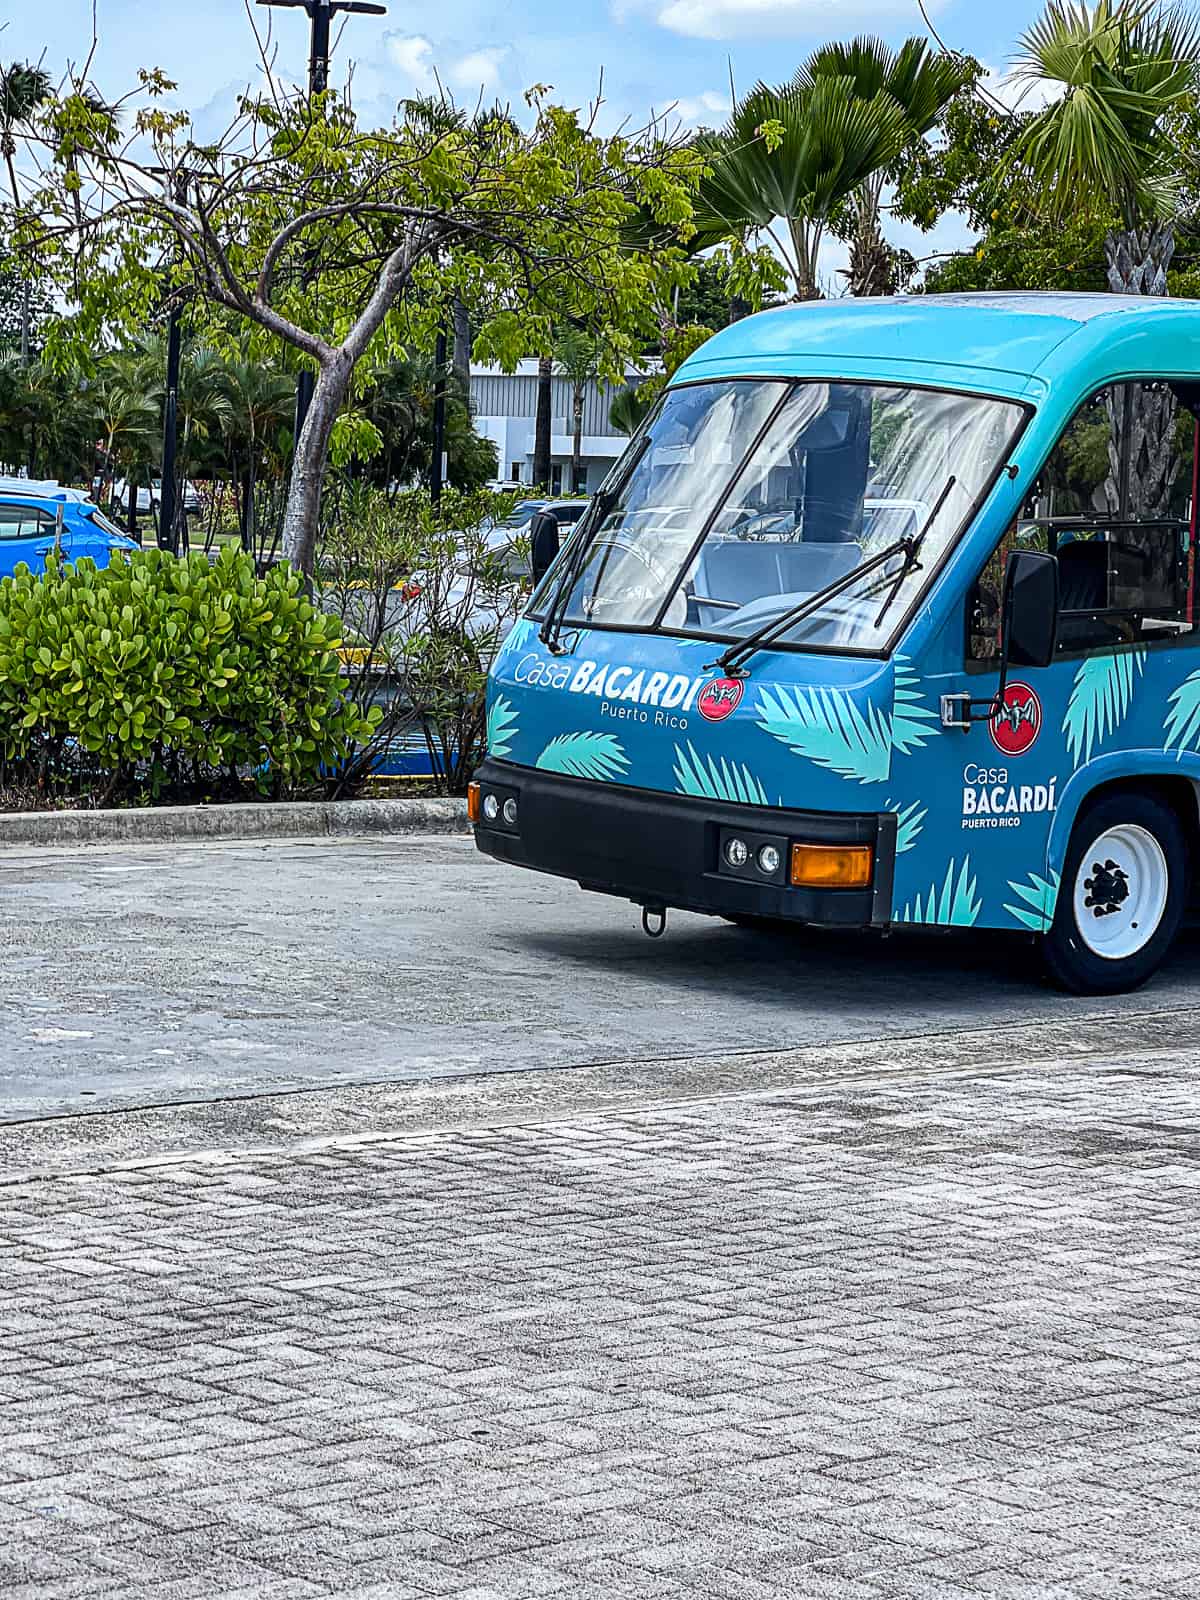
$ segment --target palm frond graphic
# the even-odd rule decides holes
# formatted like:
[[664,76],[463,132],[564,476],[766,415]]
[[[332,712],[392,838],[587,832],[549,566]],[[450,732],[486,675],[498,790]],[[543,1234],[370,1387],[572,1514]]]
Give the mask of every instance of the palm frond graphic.
[[514,625],[504,642],[504,648],[513,652],[525,649],[533,639],[536,629],[536,624],[528,619],[520,619]]
[[765,805],[769,803],[763,787],[748,767],[729,762],[723,756],[718,763],[713,757],[700,755],[688,740],[686,748],[676,745],[674,773],[677,791],[687,795],[745,804]]
[[919,688],[920,680],[904,655],[897,655],[895,667],[891,738],[892,746],[903,754],[924,744],[940,724],[939,715],[925,704]]
[[1200,668],[1173,691],[1169,698],[1171,709],[1165,721],[1165,749],[1176,747],[1178,755],[1182,755],[1186,748],[1196,748],[1200,741]]
[[1029,874],[1028,882],[1017,882],[1010,880],[1008,885],[1013,894],[1025,903],[1019,906],[1006,903],[1004,909],[1019,923],[1031,931],[1038,933],[1047,931],[1052,925],[1060,882],[1060,875],[1051,869],[1049,881],[1034,873]]
[[895,849],[897,854],[903,853],[913,848],[922,830],[923,822],[927,814],[927,809],[921,807],[919,802],[914,802],[903,808],[888,800],[884,802],[884,808],[895,812],[897,816],[897,832]]
[[497,757],[505,756],[511,752],[518,721],[514,707],[502,696],[497,696],[488,710],[486,736],[487,754]]
[[838,774],[865,784],[886,779],[890,770],[892,734],[890,717],[880,707],[868,702],[865,716],[852,696],[846,690],[823,687],[793,689],[777,686],[760,690],[756,710],[759,727],[793,751]]
[[976,896],[976,877],[971,874],[970,856],[966,856],[960,866],[952,859],[948,864],[945,878],[940,890],[936,882],[932,883],[924,900],[919,893],[912,902],[905,905],[897,921],[930,925],[972,926],[976,922],[983,905]]
[[1129,711],[1137,677],[1144,671],[1146,651],[1144,647],[1113,654],[1093,657],[1082,662],[1076,674],[1062,725],[1068,749],[1076,766],[1090,759],[1094,748],[1116,729]]
[[544,748],[535,765],[540,769],[578,777],[606,780],[618,779],[628,770],[629,762],[621,745],[614,735],[607,733],[576,732],[557,736]]

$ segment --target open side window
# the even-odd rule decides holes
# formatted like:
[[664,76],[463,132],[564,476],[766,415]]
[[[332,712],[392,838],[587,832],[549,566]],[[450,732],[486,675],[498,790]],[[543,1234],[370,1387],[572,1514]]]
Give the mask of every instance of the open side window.
[[1108,386],[1090,397],[1073,417],[1034,482],[1019,515],[982,571],[968,603],[968,658],[979,663],[995,659],[999,650],[999,612],[1005,562],[1010,548],[1029,548],[1057,555],[1060,571],[1059,654],[1072,654],[1150,640],[1194,635],[1198,618],[1194,581],[1200,384],[1144,380]]

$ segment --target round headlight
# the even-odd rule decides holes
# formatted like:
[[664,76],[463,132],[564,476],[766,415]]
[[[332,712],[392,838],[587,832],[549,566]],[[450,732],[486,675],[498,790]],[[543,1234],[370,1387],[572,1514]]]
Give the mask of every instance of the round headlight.
[[516,825],[518,812],[517,803],[515,798],[510,797],[504,801],[502,809],[503,818],[508,825],[512,826]]
[[757,864],[760,871],[767,875],[775,875],[779,870],[781,863],[781,856],[778,848],[770,844],[764,844],[757,852]]
[[489,793],[484,796],[482,807],[485,818],[489,821],[495,821],[499,815],[500,809],[499,801],[494,794]]
[[724,852],[727,863],[734,868],[739,868],[745,865],[749,858],[749,849],[745,842],[739,838],[733,837],[726,842]]

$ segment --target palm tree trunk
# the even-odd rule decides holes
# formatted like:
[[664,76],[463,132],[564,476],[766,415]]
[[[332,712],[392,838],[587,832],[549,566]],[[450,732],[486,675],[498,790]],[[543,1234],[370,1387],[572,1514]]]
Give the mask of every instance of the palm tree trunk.
[[859,297],[879,296],[893,293],[895,289],[893,257],[883,237],[880,221],[878,192],[869,183],[860,186],[855,196],[855,229],[850,245],[848,284],[850,294]]
[[794,250],[796,301],[807,301],[822,298],[817,279],[816,261],[822,229],[809,219],[791,218],[787,221]]
[[536,417],[532,476],[534,486],[548,492],[551,484],[552,384],[552,360],[548,355],[538,358]]
[[455,297],[451,307],[453,338],[452,370],[462,389],[464,397],[469,396],[470,379],[471,333],[469,314],[466,306],[460,298]]
[[572,494],[578,494],[580,489],[581,465],[582,450],[581,445],[584,408],[584,387],[576,384],[573,394],[573,432],[572,455]]
[[[1123,518],[1158,519],[1166,514],[1171,484],[1177,404],[1169,388],[1153,389],[1144,384],[1112,387],[1107,393],[1110,472],[1105,484],[1109,513]],[[1106,275],[1111,293],[1157,296],[1167,295],[1167,273],[1175,248],[1175,227],[1171,222],[1109,232],[1104,243]],[[1122,462],[1128,462],[1126,482],[1122,483]]]

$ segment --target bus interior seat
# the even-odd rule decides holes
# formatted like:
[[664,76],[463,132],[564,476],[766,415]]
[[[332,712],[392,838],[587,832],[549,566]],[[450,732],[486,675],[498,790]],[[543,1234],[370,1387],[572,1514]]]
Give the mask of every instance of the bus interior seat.
[[704,553],[703,564],[696,577],[697,592],[741,605],[767,595],[796,592],[814,592],[850,570],[862,556],[857,546],[843,543],[756,542],[732,540],[710,546]]

